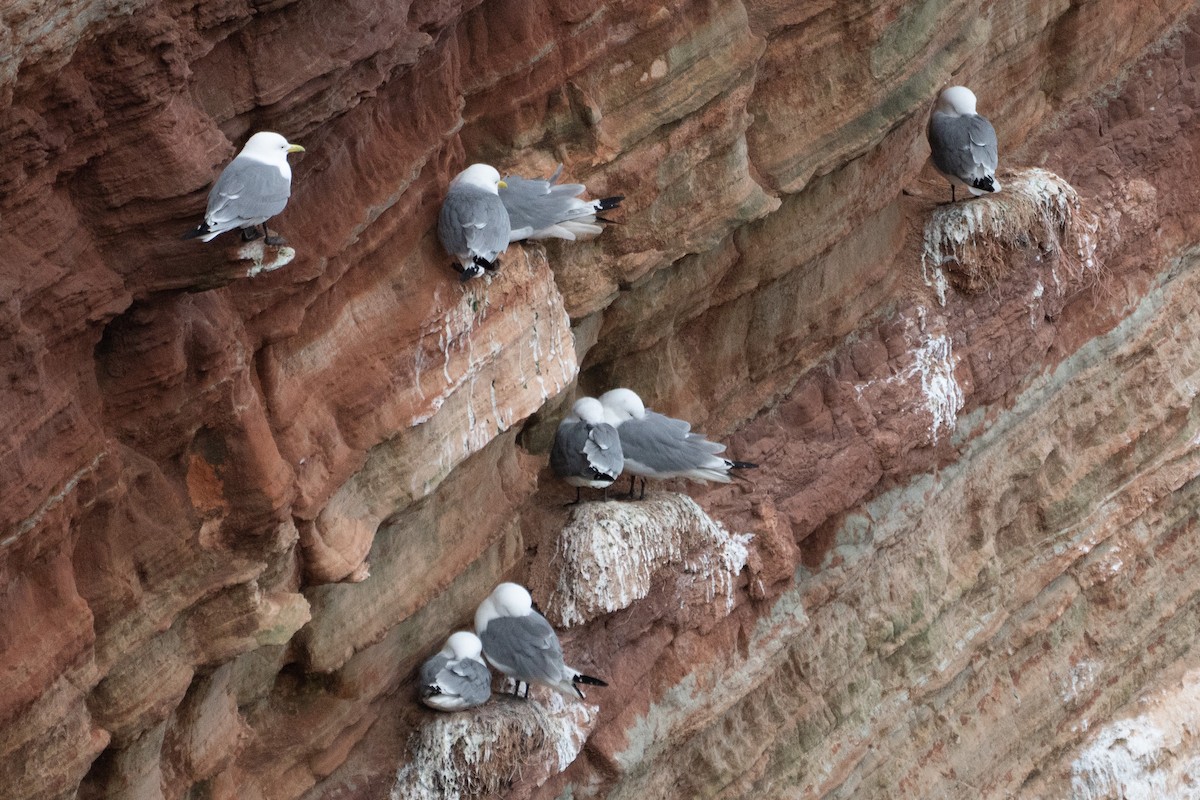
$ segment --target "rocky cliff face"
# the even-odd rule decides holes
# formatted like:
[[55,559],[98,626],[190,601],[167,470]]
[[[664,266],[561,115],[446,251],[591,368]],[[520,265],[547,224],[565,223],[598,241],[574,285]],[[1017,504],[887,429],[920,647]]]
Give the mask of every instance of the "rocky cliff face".
[[[1197,561],[1200,221],[1200,14],[1191,2],[726,2],[281,2],[53,1],[0,8],[0,366],[4,371],[0,499],[0,793],[19,798],[369,798],[491,793],[514,797],[1119,797],[1146,786],[1167,797],[1195,770]],[[548,436],[569,396],[630,385],[657,408],[692,420],[762,466],[749,482],[656,497],[646,508],[592,508],[571,518],[560,507],[570,494],[544,471]],[[502,577],[525,581],[560,624],[570,660],[611,681],[582,704],[499,702],[470,725],[418,709],[411,690],[415,669]],[[592,242],[513,247],[495,279],[459,286],[432,232],[447,179],[470,160],[545,175],[560,161],[596,195],[626,194],[622,223]],[[309,149],[296,163],[293,202],[275,224],[297,251],[289,264],[262,274],[235,243],[178,241],[199,216],[208,184],[250,130],[276,129]],[[1000,133],[1003,194],[947,208],[945,185],[925,168],[924,122],[935,92],[949,81],[971,85]]]

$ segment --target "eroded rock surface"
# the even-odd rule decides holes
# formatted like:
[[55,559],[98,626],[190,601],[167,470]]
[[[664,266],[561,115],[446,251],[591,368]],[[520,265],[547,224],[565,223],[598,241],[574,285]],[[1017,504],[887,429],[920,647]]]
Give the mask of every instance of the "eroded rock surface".
[[[670,547],[620,603],[590,608],[561,638],[569,661],[609,680],[571,752],[542,745],[519,753],[526,767],[448,788],[518,797],[1118,797],[1140,779],[1169,791],[1193,765],[1194,738],[1163,709],[1191,701],[1195,670],[1198,338],[1200,15],[1193,2],[726,2],[314,2],[8,2],[0,12],[0,393],[0,608],[0,792],[16,797],[376,798],[399,792],[434,762],[409,746],[432,721],[411,695],[415,668],[501,579],[537,579],[553,560],[569,494],[543,470],[548,434],[572,394],[624,386],[729,443],[737,457],[763,464],[746,484],[684,488],[712,521],[753,538],[715,603]],[[621,222],[593,241],[512,247],[496,277],[460,286],[432,232],[447,179],[471,161],[544,176],[560,161],[598,196],[625,194]],[[294,164],[294,197],[275,223],[290,247],[242,253],[240,241],[183,242],[212,180],[250,130],[276,129],[308,149]],[[950,80],[972,86],[1000,134],[1003,193],[956,206],[925,162],[924,124],[935,91]],[[547,580],[534,599],[558,604]]]

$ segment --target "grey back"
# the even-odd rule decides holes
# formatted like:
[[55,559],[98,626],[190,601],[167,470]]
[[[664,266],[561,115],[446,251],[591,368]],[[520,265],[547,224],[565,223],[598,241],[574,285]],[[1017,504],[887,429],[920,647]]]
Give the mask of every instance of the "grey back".
[[560,425],[556,432],[550,455],[550,466],[555,475],[562,477],[581,477],[597,481],[607,479],[614,481],[621,473],[624,461],[619,433],[616,428],[605,423],[591,424],[577,420],[573,421],[567,420]]
[[487,626],[479,635],[483,645],[484,654],[491,663],[511,677],[524,682],[556,683],[563,679],[564,668],[562,650],[557,636],[547,620],[535,611],[524,617],[499,617],[488,622]]
[[491,694],[491,674],[485,665],[468,658],[455,660],[439,654],[428,660],[422,667],[420,673],[420,692],[424,698],[435,694],[432,687],[439,687],[440,693],[462,698],[469,705],[479,705],[487,701]]
[[465,261],[477,256],[492,262],[509,245],[510,222],[503,203],[497,195],[474,186],[461,184],[451,186],[440,212],[438,230],[439,239],[446,251]]
[[236,157],[223,171],[210,191],[205,220],[211,230],[229,230],[234,228],[259,224],[276,215],[284,209],[290,196],[290,180],[284,177],[278,167],[248,158]]
[[931,117],[928,133],[932,159],[936,167],[944,173],[956,176],[967,182],[993,174],[998,164],[998,143],[994,128],[986,118],[978,115],[957,116],[936,112]]

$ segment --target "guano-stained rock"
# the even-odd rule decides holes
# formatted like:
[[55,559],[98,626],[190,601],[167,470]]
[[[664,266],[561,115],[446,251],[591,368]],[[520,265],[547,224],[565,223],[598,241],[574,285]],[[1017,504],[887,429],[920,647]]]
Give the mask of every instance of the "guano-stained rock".
[[[660,410],[692,420],[761,467],[746,484],[685,489],[703,513],[753,537],[728,592],[713,598],[669,564],[623,601],[562,633],[567,656],[610,680],[567,750],[529,747],[536,768],[478,782],[512,798],[1065,796],[1129,794],[1137,782],[1171,792],[1195,744],[1155,697],[1185,704],[1196,665],[1197,285],[1200,10],[1194,2],[793,2],[533,0],[375,2],[17,2],[0,7],[0,474],[0,787],[18,797],[379,798],[394,791],[398,770],[430,768],[406,748],[427,717],[410,696],[416,667],[500,580],[535,578],[552,560],[567,490],[548,479],[539,450],[571,395],[630,385]],[[432,232],[447,180],[468,162],[583,181],[599,195],[626,194],[619,221],[594,240],[511,247],[492,280],[460,286]],[[303,144],[289,207],[276,221],[291,253],[181,241],[219,168],[256,129],[274,129]],[[951,81],[972,85],[999,132],[1005,193],[952,206],[926,163],[924,124],[936,90]]]

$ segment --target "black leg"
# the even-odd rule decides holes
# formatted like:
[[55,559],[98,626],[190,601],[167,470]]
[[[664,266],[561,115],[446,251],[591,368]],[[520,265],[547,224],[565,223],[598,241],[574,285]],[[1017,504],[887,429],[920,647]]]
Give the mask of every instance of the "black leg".
[[630,485],[627,497],[632,500],[634,496],[634,487],[636,479],[636,476],[632,475],[630,477]]
[[253,241],[259,237],[258,228],[253,226],[248,228],[242,228],[241,231],[242,240],[246,242]]
[[955,185],[951,182],[952,196],[952,203],[957,201],[956,200],[956,189]]
[[265,238],[265,243],[272,246],[280,246],[286,243],[286,240],[281,236],[271,236],[264,222],[262,226]]
[[564,504],[564,507],[571,507],[577,505],[581,503],[581,488],[576,486],[576,493],[575,500],[571,502]]
[[643,501],[645,497],[646,483],[646,479],[643,477],[641,480],[641,489],[640,494],[638,499]]

